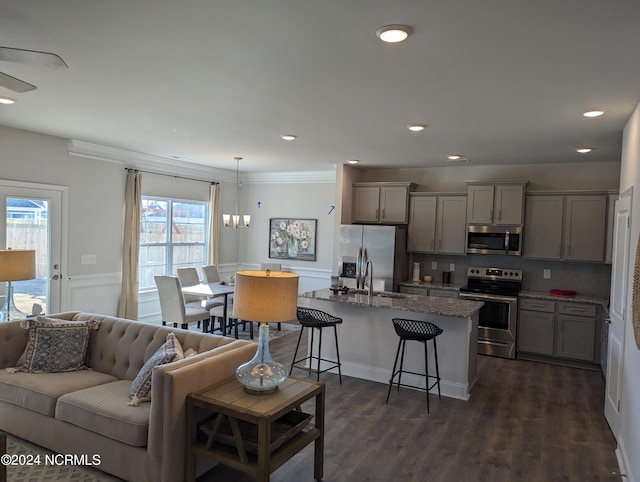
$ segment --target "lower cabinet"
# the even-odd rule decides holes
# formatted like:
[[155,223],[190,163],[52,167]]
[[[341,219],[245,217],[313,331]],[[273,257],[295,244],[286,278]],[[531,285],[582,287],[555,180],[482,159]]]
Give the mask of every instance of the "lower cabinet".
[[594,363],[599,363],[599,348],[596,344],[596,333],[598,328],[597,317],[597,306],[592,304],[521,298],[518,322],[518,353],[541,355],[560,360],[573,360]]
[[459,298],[459,294],[457,290],[442,289],[434,288],[429,288],[425,286],[400,286],[399,291],[400,293],[415,294],[425,296],[432,296],[450,298]]

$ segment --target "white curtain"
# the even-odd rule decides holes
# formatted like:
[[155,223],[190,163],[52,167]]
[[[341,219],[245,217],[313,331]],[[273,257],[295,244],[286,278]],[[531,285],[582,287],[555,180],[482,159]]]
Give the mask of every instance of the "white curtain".
[[141,192],[142,176],[138,171],[129,170],[127,174],[125,193],[124,231],[123,242],[122,281],[118,312],[118,317],[137,320],[138,314],[138,306],[139,270],[138,265],[141,219],[141,206],[142,196]]
[[210,264],[218,265],[218,244],[220,224],[220,187],[218,183],[211,183],[210,190],[210,200],[209,241],[209,248],[208,259]]

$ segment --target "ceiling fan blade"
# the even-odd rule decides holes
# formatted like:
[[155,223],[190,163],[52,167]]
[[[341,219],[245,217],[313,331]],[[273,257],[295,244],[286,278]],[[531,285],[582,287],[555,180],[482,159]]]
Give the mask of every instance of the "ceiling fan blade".
[[20,93],[34,90],[38,87],[21,80],[4,73],[0,72],[0,85],[15,92],[20,92]]
[[27,64],[34,64],[56,68],[68,68],[68,66],[61,57],[54,53],[5,47],[0,46],[0,61],[4,61]]

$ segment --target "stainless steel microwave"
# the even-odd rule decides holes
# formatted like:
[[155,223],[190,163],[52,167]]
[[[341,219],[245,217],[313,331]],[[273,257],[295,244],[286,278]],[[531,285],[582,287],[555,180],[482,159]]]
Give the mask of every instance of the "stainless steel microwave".
[[522,226],[482,226],[468,225],[466,253],[471,254],[497,254],[519,256],[521,255],[522,237]]

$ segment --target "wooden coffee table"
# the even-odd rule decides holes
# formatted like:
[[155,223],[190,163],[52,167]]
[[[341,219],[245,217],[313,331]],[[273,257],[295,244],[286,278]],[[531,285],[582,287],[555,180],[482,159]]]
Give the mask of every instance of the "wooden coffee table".
[[[265,395],[248,394],[235,378],[188,396],[186,417],[187,430],[185,476],[185,481],[195,481],[195,469],[196,455],[211,459],[252,475],[259,481],[268,481],[270,474],[309,444],[315,442],[314,461],[314,479],[321,480],[323,475],[325,383],[289,377],[278,388],[276,392]],[[304,415],[298,411],[301,404],[315,397],[314,421],[305,427]],[[212,414],[211,420],[206,423],[198,423],[197,412],[198,407]],[[286,430],[289,420],[293,420],[290,430]],[[303,421],[295,427],[296,420]]]

